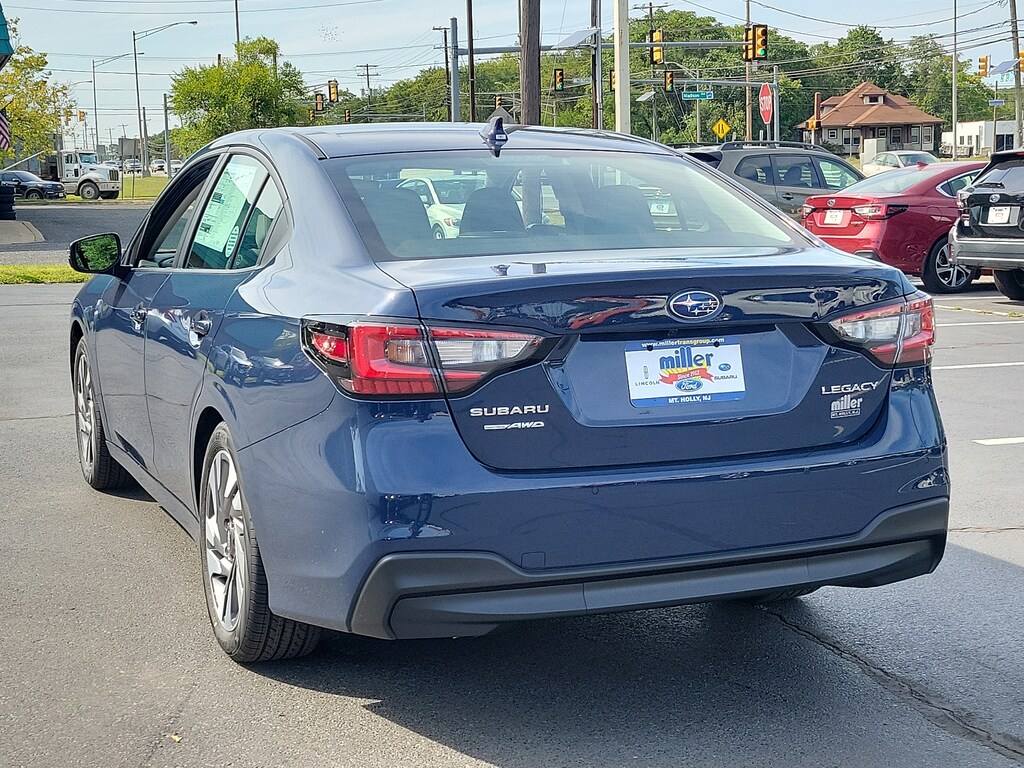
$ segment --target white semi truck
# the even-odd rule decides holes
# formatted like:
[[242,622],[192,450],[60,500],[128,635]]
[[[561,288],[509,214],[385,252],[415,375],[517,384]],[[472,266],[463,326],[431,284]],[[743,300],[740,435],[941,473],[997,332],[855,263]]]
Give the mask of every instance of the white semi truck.
[[62,183],[67,194],[77,195],[86,200],[107,199],[117,199],[121,190],[121,174],[117,169],[100,163],[95,152],[84,150],[63,150],[47,157],[42,163],[41,177]]

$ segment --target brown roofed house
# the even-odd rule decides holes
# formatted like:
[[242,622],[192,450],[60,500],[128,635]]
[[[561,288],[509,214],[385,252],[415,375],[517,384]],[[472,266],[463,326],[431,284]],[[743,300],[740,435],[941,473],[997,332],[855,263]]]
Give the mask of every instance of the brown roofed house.
[[[821,102],[820,128],[816,137],[819,142],[823,141],[843,148],[844,154],[858,154],[864,139],[885,138],[889,150],[910,149],[933,151],[940,136],[940,129],[943,119],[922,111],[908,98],[889,92],[870,82],[864,82],[844,95],[827,98]],[[806,120],[796,126],[805,130],[808,141],[810,137]]]

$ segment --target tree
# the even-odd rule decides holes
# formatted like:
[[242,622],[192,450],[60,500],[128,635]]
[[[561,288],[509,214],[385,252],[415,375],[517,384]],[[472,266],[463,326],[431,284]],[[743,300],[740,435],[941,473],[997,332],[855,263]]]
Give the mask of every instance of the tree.
[[[909,84],[907,95],[924,111],[942,118],[947,126],[952,124],[952,111],[951,94],[952,88],[951,55],[931,36],[920,36],[911,39],[909,45],[908,80]],[[970,73],[968,63],[961,60],[958,64],[958,121],[982,120],[991,116],[991,107],[987,104],[993,93],[978,76]]]
[[215,65],[186,68],[173,78],[170,101],[173,111],[182,119],[182,128],[175,131],[172,140],[184,154],[190,154],[220,136],[239,130],[297,124],[304,107],[301,101],[306,91],[301,72],[288,62],[279,62],[280,48],[274,40],[262,37],[254,39],[247,38],[238,44],[236,60]]
[[0,151],[0,161],[7,161],[16,157],[27,157],[53,147],[54,135],[60,132],[59,116],[65,108],[71,107],[67,85],[50,85],[48,78],[46,54],[36,52],[21,43],[17,31],[17,19],[10,19],[8,25],[15,54],[0,72],[0,107],[5,106],[11,126],[13,139],[11,150]]

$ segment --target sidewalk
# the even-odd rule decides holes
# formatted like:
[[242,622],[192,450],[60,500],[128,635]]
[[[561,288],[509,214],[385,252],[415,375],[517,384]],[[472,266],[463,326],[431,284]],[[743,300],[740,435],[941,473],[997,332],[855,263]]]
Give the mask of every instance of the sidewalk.
[[0,222],[0,246],[8,245],[45,242],[42,234],[30,223],[26,221],[8,221],[4,220]]

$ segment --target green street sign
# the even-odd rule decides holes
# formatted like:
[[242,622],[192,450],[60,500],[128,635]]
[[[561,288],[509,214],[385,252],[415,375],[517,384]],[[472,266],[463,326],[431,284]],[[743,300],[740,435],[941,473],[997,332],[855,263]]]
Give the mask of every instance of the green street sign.
[[714,100],[714,91],[683,91],[678,93],[682,100]]

